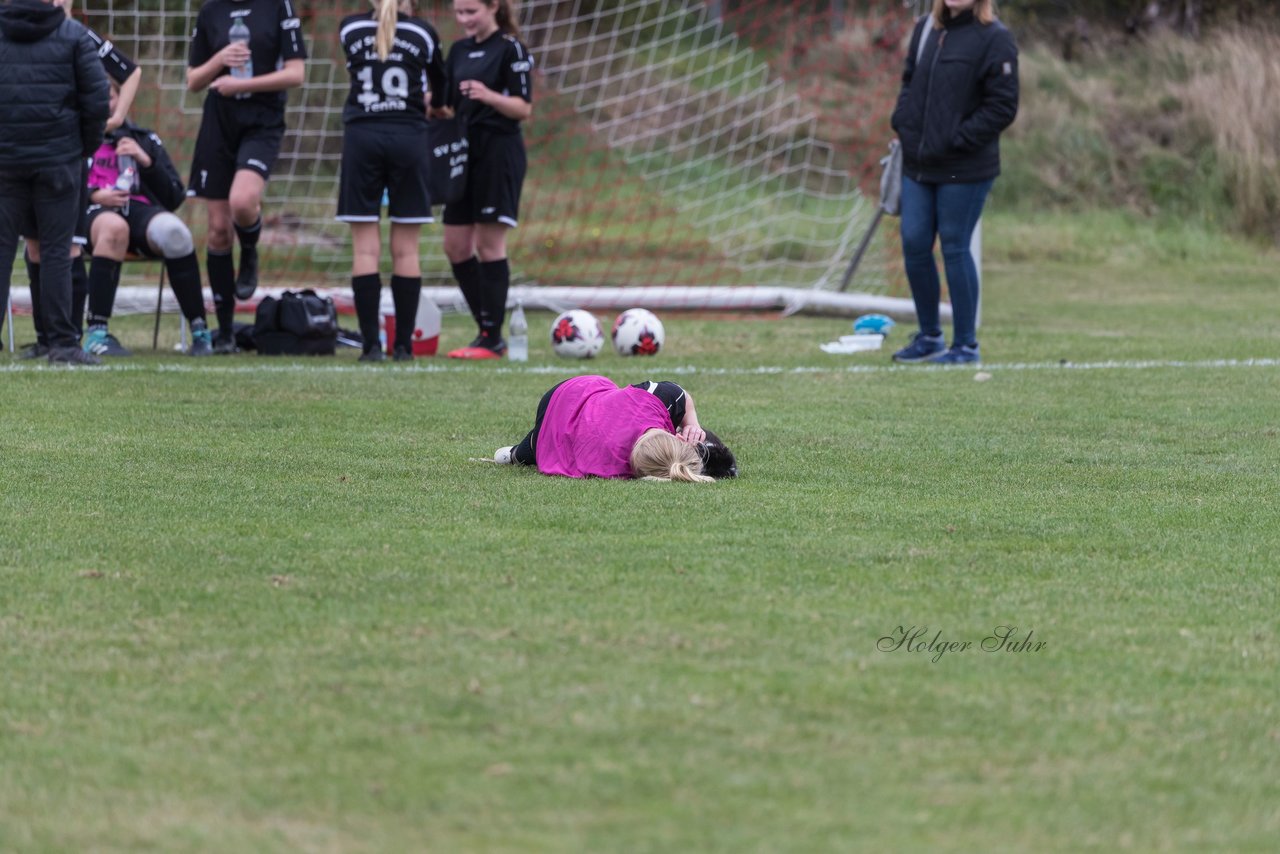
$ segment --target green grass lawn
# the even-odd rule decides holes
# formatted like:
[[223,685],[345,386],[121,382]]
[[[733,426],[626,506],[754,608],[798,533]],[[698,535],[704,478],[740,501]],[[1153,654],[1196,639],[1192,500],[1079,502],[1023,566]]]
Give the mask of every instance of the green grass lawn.
[[[537,340],[529,365],[357,365],[353,353],[303,361],[142,354],[104,370],[53,370],[0,358],[0,851],[422,851],[1273,850],[1280,831],[1279,596],[1280,326],[1275,319],[1276,258],[1198,232],[1154,231],[1117,218],[996,218],[988,224],[982,371],[891,367],[886,352],[830,357],[816,346],[848,331],[848,320],[667,315],[668,348],[653,361],[560,362]],[[670,377],[691,388],[703,419],[736,449],[744,476],[710,486],[567,480],[467,461],[520,438],[544,389],[579,369],[626,381]],[[899,627],[972,647],[943,653],[892,649]],[[122,318],[115,325],[127,345],[149,345],[149,318]],[[981,650],[1000,625],[1032,643],[1025,651]],[[444,347],[465,343],[471,332],[456,318],[446,320]]]

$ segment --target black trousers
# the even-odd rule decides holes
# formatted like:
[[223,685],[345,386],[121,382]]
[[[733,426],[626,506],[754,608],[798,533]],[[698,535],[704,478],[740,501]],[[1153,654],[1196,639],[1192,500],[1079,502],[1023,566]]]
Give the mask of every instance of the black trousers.
[[73,314],[70,249],[79,214],[81,162],[77,159],[64,164],[21,168],[0,168],[0,311],[9,298],[13,267],[19,234],[29,212],[33,213],[42,256],[40,281],[41,304],[49,346],[55,348],[78,347],[79,332]]

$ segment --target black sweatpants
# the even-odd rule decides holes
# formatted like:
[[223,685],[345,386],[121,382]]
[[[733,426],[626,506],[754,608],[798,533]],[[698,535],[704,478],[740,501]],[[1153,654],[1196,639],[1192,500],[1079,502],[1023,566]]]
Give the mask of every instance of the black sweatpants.
[[38,166],[19,169],[0,168],[0,308],[9,297],[13,266],[21,227],[29,212],[34,212],[36,235],[41,244],[42,262],[40,272],[41,304],[49,346],[53,348],[77,347],[79,342],[79,331],[73,315],[70,249],[80,210],[81,162],[77,159],[57,166]]

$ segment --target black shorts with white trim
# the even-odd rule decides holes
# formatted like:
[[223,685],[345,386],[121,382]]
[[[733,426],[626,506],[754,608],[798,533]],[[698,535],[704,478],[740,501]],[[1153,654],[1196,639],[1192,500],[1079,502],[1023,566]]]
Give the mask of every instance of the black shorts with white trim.
[[425,121],[384,120],[369,120],[352,122],[346,125],[344,132],[337,219],[346,222],[377,222],[380,218],[381,201],[385,189],[388,197],[388,213],[391,223],[434,223],[427,179],[430,162]]
[[283,110],[247,101],[239,101],[210,92],[206,99],[193,157],[187,196],[221,200],[228,199],[235,173],[240,170],[254,171],[267,181],[279,154],[285,130]]
[[519,203],[527,166],[526,153],[521,133],[493,133],[483,129],[472,128],[468,132],[468,162],[466,187],[462,197],[457,203],[446,205],[443,214],[443,222],[448,225],[467,225],[479,223],[501,223],[513,228],[518,225]]

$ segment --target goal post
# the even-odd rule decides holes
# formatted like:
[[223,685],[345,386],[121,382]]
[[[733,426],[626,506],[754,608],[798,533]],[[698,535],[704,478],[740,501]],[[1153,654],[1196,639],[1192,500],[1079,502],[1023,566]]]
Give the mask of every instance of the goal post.
[[[910,15],[899,0],[848,0],[816,3],[797,0],[723,0],[712,7],[694,0],[527,0],[516,4],[523,38],[536,59],[535,110],[524,131],[530,159],[518,226],[508,241],[515,285],[531,295],[544,286],[558,294],[607,293],[610,288],[642,289],[654,307],[731,308],[725,296],[736,290],[764,289],[743,303],[828,305],[832,299],[801,299],[794,291],[836,291],[847,263],[875,213],[876,164],[884,149]],[[310,54],[304,88],[290,92],[284,145],[267,190],[262,258],[263,285],[341,287],[350,277],[349,227],[333,219],[342,136],[341,107],[350,86],[336,35],[342,16],[370,8],[366,0],[295,0]],[[205,95],[185,92],[187,45],[201,0],[81,0],[75,13],[142,64],[145,79],[132,118],[158,132],[186,173]],[[895,234],[881,228],[852,288],[898,313],[908,313]],[[453,285],[438,226],[428,225],[421,241],[425,285],[442,297]],[[417,13],[434,24],[447,44],[458,37],[450,2],[420,0]],[[201,243],[206,221],[198,203],[179,210]]]

